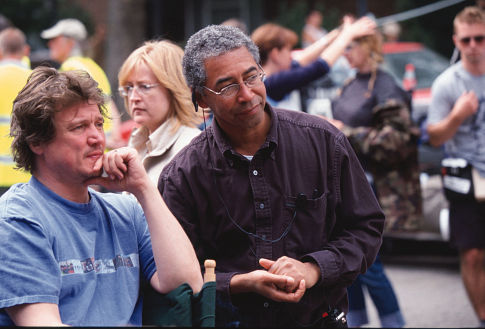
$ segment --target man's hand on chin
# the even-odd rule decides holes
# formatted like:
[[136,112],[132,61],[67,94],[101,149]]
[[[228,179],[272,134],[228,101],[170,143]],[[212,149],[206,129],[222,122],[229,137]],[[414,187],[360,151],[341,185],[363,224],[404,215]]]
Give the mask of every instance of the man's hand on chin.
[[156,188],[150,180],[141,162],[135,149],[128,147],[123,147],[108,152],[96,161],[93,170],[100,171],[100,176],[89,178],[85,183],[89,185],[93,184],[100,185],[109,190],[119,192],[126,191],[136,195],[145,193],[148,188]]

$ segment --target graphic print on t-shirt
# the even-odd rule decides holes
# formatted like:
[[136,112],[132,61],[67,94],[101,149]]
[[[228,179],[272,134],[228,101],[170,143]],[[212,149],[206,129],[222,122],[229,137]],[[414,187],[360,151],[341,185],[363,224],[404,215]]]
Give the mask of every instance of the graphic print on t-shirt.
[[76,259],[59,262],[59,265],[62,275],[79,274],[87,273],[92,272],[103,274],[116,272],[118,268],[123,267],[133,268],[139,267],[139,259],[137,253],[133,253],[126,256],[118,255],[111,259],[96,259],[93,257],[81,260]]

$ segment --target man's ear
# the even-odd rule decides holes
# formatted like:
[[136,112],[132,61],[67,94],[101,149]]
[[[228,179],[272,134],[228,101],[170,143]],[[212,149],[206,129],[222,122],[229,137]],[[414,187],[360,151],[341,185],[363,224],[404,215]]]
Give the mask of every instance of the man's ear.
[[44,151],[44,146],[43,148],[42,144],[37,144],[29,143],[29,147],[33,153],[35,153],[37,155],[42,155]]
[[273,47],[268,54],[267,59],[267,61],[270,61],[274,63],[278,63],[279,61],[281,51],[280,53],[280,51],[277,47]]
[[455,33],[454,35],[453,33],[452,38],[452,39],[454,43],[455,47],[459,49],[458,44],[458,40]]
[[78,42],[73,38],[65,36],[64,37],[65,41],[66,39],[65,46],[65,47],[69,49],[69,55],[72,52]]
[[209,107],[205,101],[203,100],[203,96],[199,93],[198,92],[194,92],[195,97],[194,97],[198,105],[202,108],[207,108]]
[[31,49],[29,45],[25,45],[23,48],[23,55],[27,57],[29,57]]

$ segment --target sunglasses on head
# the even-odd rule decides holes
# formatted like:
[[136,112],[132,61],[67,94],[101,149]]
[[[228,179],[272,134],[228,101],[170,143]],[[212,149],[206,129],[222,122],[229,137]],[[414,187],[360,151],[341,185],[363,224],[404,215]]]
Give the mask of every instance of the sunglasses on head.
[[466,45],[468,45],[471,41],[472,38],[476,44],[478,44],[482,43],[485,39],[485,35],[477,35],[479,36],[468,37],[464,37],[458,40],[463,44]]

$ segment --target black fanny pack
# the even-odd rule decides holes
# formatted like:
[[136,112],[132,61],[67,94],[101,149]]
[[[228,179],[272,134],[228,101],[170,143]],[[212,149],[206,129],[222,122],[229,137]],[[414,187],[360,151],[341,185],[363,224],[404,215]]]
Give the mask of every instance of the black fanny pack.
[[472,166],[468,162],[468,161],[462,158],[444,158],[441,163],[441,171],[445,196],[449,201],[458,200],[475,200],[472,173]]

